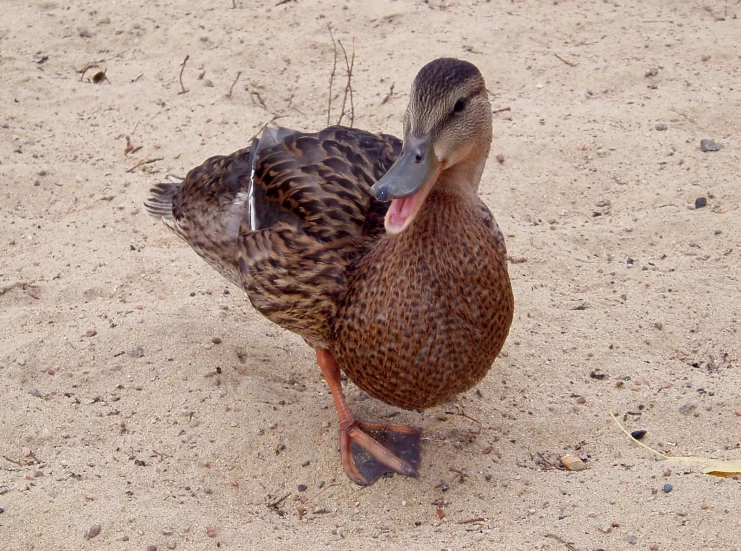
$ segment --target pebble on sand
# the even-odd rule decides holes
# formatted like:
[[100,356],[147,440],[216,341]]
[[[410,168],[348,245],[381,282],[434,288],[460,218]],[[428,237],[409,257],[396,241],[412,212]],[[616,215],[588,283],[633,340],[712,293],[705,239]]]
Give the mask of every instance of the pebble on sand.
[[673,488],[672,484],[666,483],[665,485],[664,483],[663,489],[664,493],[668,493],[667,494],[671,492]]
[[90,539],[94,538],[100,534],[101,530],[101,526],[100,524],[96,524],[91,526],[85,535],[85,539]]
[[701,151],[706,152],[715,152],[719,151],[723,148],[722,144],[718,143],[711,139],[702,139],[700,143],[700,147]]
[[707,204],[707,199],[704,197],[697,197],[695,201],[695,208],[697,209],[705,207]]

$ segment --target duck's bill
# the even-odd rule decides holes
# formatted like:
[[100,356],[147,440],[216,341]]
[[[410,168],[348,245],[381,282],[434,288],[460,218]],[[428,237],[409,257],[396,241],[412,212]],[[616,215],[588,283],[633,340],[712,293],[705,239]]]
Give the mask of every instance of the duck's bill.
[[441,164],[437,159],[432,145],[426,140],[411,137],[405,144],[398,160],[384,176],[371,187],[370,191],[376,198],[382,201],[392,201],[385,218],[385,228],[388,234],[398,234],[409,226],[416,216],[439,174],[441,170]]

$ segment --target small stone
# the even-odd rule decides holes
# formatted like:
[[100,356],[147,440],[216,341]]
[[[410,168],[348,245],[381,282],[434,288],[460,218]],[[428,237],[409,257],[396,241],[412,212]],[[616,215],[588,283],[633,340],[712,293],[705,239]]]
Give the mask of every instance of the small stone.
[[648,69],[645,74],[645,77],[652,77],[658,75],[659,70],[658,69],[658,68],[653,67],[649,69]]
[[668,127],[665,123],[658,123],[657,125],[656,123],[655,129],[658,131],[665,131],[669,128]]
[[694,411],[696,407],[696,403],[688,403],[683,405],[679,407],[679,412],[684,415],[688,415]]
[[164,535],[172,535],[174,531],[172,527],[163,527],[161,533]]
[[673,487],[671,484],[667,483],[668,484],[664,484],[663,489],[664,493],[669,493],[672,491]]
[[612,525],[610,524],[604,523],[606,524],[601,524],[598,528],[600,531],[606,534],[611,532],[612,529]]
[[633,536],[629,536],[625,538],[625,542],[631,545],[635,545],[637,543],[637,539]]
[[100,534],[101,530],[101,525],[97,524],[91,526],[85,535],[85,539],[90,539],[94,538]]
[[215,527],[207,527],[206,529],[206,533],[208,537],[215,537],[216,535],[216,531]]
[[308,488],[308,486],[304,484],[299,484],[297,487],[297,488],[299,492],[303,492],[307,490]]
[[467,45],[464,45],[464,49],[469,52],[473,50],[473,45],[469,44],[465,44]]
[[706,152],[715,152],[719,151],[724,147],[720,144],[711,139],[702,139],[700,143],[700,147],[701,151]]
[[0,507],[0,514],[4,513],[5,509],[4,511],[4,508]]
[[173,540],[170,540],[166,542],[166,545],[167,549],[175,549],[177,545],[177,542]]
[[640,440],[646,435],[647,431],[642,429],[631,432],[631,436],[636,440]]
[[219,344],[223,341],[222,340],[220,337],[214,336],[216,337],[212,337],[211,342],[214,344]]
[[312,512],[314,514],[326,514],[331,512],[330,508],[325,507],[321,507],[317,506]]
[[707,199],[704,197],[697,197],[695,201],[695,208],[698,209],[705,207],[707,204]]
[[146,547],[146,551],[157,551],[157,546],[155,545],[149,545]]
[[86,331],[85,336],[86,337],[92,337],[97,335],[97,331],[94,329],[90,329]]
[[43,396],[38,389],[34,388],[29,391],[29,393],[33,396],[39,398],[43,398]]

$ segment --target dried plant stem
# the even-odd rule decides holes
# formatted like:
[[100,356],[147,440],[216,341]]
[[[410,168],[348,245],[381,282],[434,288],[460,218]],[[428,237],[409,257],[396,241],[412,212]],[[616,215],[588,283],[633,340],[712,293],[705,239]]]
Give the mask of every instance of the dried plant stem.
[[182,78],[185,66],[190,56],[186,55],[182,63],[181,62],[179,77],[179,81],[181,88],[181,92],[180,90],[179,94],[183,94],[188,92],[188,90],[184,87]]
[[[348,115],[350,120],[350,127],[352,127],[354,123],[354,101],[352,85],[352,80],[355,55],[354,48],[354,38],[353,41],[353,50],[350,59],[342,42],[338,40],[344,56],[346,66],[347,80],[344,92],[341,112],[337,124],[341,124],[342,120],[345,115]],[[346,110],[348,95],[350,100],[350,109],[349,114]]]
[[239,79],[242,73],[243,72],[239,71],[236,76],[236,77],[231,86],[226,96],[230,98],[232,95],[233,90]]
[[330,75],[329,86],[328,102],[327,119],[327,126],[331,126],[331,115],[332,95],[333,83],[336,72],[337,58],[337,49],[336,42],[333,35],[331,24],[328,24],[327,26],[333,46],[333,55],[334,53],[333,66],[332,71]]

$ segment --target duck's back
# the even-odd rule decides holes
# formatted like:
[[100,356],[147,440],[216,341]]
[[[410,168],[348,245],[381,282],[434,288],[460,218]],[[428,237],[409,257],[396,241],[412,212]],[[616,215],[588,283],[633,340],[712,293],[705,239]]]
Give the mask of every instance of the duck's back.
[[373,396],[393,405],[409,409],[422,409],[440,404],[451,396],[469,389],[484,377],[505,341],[513,316],[514,301],[507,270],[504,240],[488,209],[480,202],[474,204],[462,201],[452,196],[433,192],[415,223],[399,235],[380,239],[360,261],[348,284],[348,292],[338,312],[333,343],[330,348],[345,372],[359,386]]

